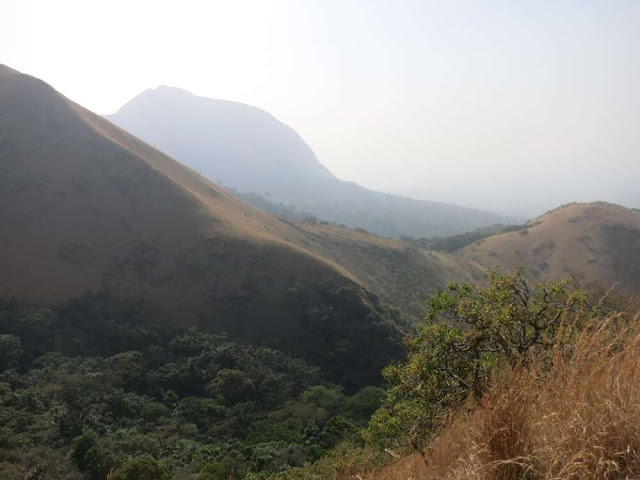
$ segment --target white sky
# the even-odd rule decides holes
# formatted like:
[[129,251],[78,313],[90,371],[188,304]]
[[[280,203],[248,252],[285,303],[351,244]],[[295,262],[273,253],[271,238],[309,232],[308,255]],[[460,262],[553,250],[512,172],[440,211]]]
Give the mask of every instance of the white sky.
[[243,102],[263,108],[296,129],[313,148],[321,162],[341,178],[375,188],[527,215],[573,200],[608,200],[640,208],[640,1],[636,0],[467,0],[274,0],[180,1],[0,0],[0,62],[49,82],[66,96],[98,113],[111,113],[142,90],[164,84],[180,87],[200,95]]

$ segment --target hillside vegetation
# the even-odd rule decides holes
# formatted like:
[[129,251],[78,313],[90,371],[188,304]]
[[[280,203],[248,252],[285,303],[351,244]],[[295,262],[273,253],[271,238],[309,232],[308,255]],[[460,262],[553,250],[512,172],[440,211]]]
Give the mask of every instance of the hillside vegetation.
[[455,282],[430,300],[426,323],[406,340],[407,360],[391,362],[384,372],[390,389],[368,386],[346,391],[310,364],[270,348],[252,346],[197,330],[161,327],[145,316],[141,303],[125,303],[102,296],[86,295],[55,308],[24,306],[14,299],[0,300],[0,394],[2,425],[0,432],[0,474],[6,479],[192,479],[366,479],[370,480],[560,478],[634,478],[640,471],[637,370],[640,366],[640,319],[637,305],[627,298],[585,291],[568,281],[531,283],[520,268],[504,274],[491,272],[484,287]]
[[431,299],[426,324],[406,341],[407,361],[392,364],[384,371],[390,386],[383,406],[374,414],[365,433],[366,447],[345,444],[313,465],[285,472],[280,479],[357,478],[376,480],[437,479],[504,479],[636,478],[640,472],[638,407],[640,400],[636,377],[640,359],[640,320],[638,304],[628,297],[581,290],[569,281],[530,283],[519,268],[506,274],[490,273],[486,288],[452,282],[448,289]]
[[427,299],[445,286],[450,279],[478,282],[482,281],[483,268],[478,264],[461,256],[452,256],[442,252],[426,249],[403,241],[375,236],[360,230],[354,230],[334,225],[310,225],[291,222],[292,226],[305,232],[304,247],[339,264],[351,273],[369,290],[376,293],[384,303],[398,308],[409,320],[420,321],[424,315]]
[[585,204],[570,204],[548,213],[523,225],[515,226],[497,226],[451,237],[419,240],[406,239],[401,241],[371,235],[361,230],[353,230],[336,225],[289,222],[292,226],[305,232],[304,247],[339,264],[387,303],[396,307],[409,318],[419,322],[424,316],[427,305],[427,299],[442,289],[452,280],[481,284],[484,280],[483,270],[498,267],[504,272],[517,265],[524,265],[527,276],[534,281],[554,280],[572,277],[584,285],[595,284],[606,289],[616,284],[616,290],[633,293],[640,289],[640,211],[602,202]]
[[162,328],[145,318],[139,304],[117,302],[105,297],[84,296],[55,308],[25,307],[11,299],[0,299],[0,477],[4,480],[40,479],[47,480],[87,479],[104,480],[108,477],[121,480],[195,479],[262,478],[288,468],[317,460],[340,441],[354,437],[380,403],[385,391],[372,385],[350,393],[328,381],[318,368],[271,348],[249,346],[224,336],[215,336],[202,331]]
[[431,441],[424,459],[418,454],[403,459],[372,476],[375,480],[436,479],[458,479],[497,480],[522,478],[533,479],[621,479],[636,478],[640,472],[640,410],[640,391],[637,380],[637,373],[640,366],[640,328],[638,315],[630,312],[625,319],[613,315],[603,320],[598,327],[583,332],[570,352],[555,350],[552,357],[553,368],[549,371],[547,362],[541,359],[526,368],[518,365],[503,373],[475,407],[458,410],[436,438]]

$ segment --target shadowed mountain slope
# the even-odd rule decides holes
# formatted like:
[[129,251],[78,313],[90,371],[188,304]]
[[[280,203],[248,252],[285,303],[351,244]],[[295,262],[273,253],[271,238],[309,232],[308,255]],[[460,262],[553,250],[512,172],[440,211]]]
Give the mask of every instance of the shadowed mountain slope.
[[163,86],[142,93],[123,106],[118,112],[106,118],[214,181],[246,193],[268,194],[273,201],[290,205],[324,219],[391,237],[409,236],[420,237],[452,235],[495,223],[511,223],[508,219],[486,212],[444,203],[425,201],[368,190],[354,183],[339,180],[320,164],[311,149],[295,131],[266,112],[254,107],[238,103],[199,97],[177,88]]
[[607,287],[617,284],[620,289],[633,292],[640,291],[640,211],[602,202],[585,204],[577,203],[565,205],[540,217],[521,230],[489,237],[467,247],[462,251],[462,255],[469,260],[487,266],[499,265],[506,268],[516,264],[525,266],[528,272],[537,279],[560,278],[576,274],[588,281],[598,282]]
[[394,330],[355,276],[337,264],[302,247],[307,233],[276,217],[245,204],[201,176],[96,115],[70,101],[41,81],[0,65],[0,283],[0,296],[15,296],[35,303],[63,301],[90,291],[109,294],[117,298],[142,300],[153,317],[182,326],[199,324],[212,331],[225,331],[256,341],[266,341],[311,358],[316,364],[345,362],[331,352],[335,342],[343,341],[343,350],[359,351],[367,370],[378,369],[395,350]]
[[[272,276],[285,278],[311,275],[320,280],[353,282],[347,272],[277,237],[291,228],[287,225],[243,203],[178,163],[79,106],[72,103],[38,80],[4,69],[0,88],[2,147],[2,187],[3,263],[3,288],[21,296],[32,295],[48,298],[68,297],[87,289],[107,288],[132,294],[144,292],[167,304],[163,308],[186,309],[191,297],[204,295],[213,305],[226,298],[241,298],[249,294],[250,287],[242,285],[248,276],[273,269]],[[185,296],[177,306],[163,292],[177,286]],[[196,284],[208,283],[208,291],[188,292]],[[215,277],[226,272],[224,286],[217,284]],[[278,262],[279,257],[294,257],[296,262]],[[234,270],[245,278],[233,281]],[[24,269],[27,263],[41,268]],[[198,280],[203,274],[210,282]]]

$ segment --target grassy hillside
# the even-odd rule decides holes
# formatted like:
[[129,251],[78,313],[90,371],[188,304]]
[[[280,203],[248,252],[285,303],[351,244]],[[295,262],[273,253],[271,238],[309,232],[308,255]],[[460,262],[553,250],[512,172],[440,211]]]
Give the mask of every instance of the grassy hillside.
[[571,275],[577,275],[587,281],[598,282],[606,286],[617,284],[619,289],[636,292],[640,287],[640,211],[602,202],[587,204],[575,203],[566,205],[545,214],[518,231],[488,237],[465,248],[461,253],[465,258],[488,267],[496,265],[509,268],[513,265],[523,265],[532,276],[539,279],[561,278]]
[[[383,343],[395,335],[352,273],[335,263],[304,248],[305,232],[234,197],[191,170],[64,97],[41,81],[1,66],[0,71],[0,226],[0,294],[35,303],[64,301],[89,291],[107,293],[118,298],[143,299],[150,315],[162,321],[182,325],[198,324],[212,331],[225,331],[253,340],[270,340],[304,355],[328,355],[337,341],[346,342],[343,351],[357,351],[352,342],[362,342],[364,329],[375,337],[378,331]],[[372,351],[364,354],[362,362],[379,355]],[[298,350],[306,344],[316,352]],[[355,321],[348,324],[343,321],[346,316]],[[316,323],[326,322],[322,330]]]
[[452,280],[483,282],[482,271],[498,266],[505,272],[515,265],[524,266],[528,276],[538,280],[549,280],[574,276],[586,283],[598,283],[607,288],[615,284],[620,291],[637,292],[640,288],[640,211],[602,202],[587,204],[572,204],[561,207],[519,227],[506,227],[506,233],[492,234],[460,250],[449,253],[433,250],[441,245],[455,244],[466,239],[465,235],[440,239],[423,248],[418,241],[397,241],[331,225],[292,225],[306,232],[304,247],[333,260],[348,270],[370,289],[379,294],[381,298],[400,308],[412,318],[419,319],[424,316],[427,299]]
[[439,202],[425,201],[370,190],[351,182],[341,181],[330,173],[318,160],[312,150],[294,130],[258,108],[238,103],[199,97],[180,89],[163,86],[153,90],[147,90],[127,103],[116,113],[106,117],[116,124],[201,173],[207,178],[233,188],[244,194],[268,195],[273,204],[283,203],[327,220],[391,237],[409,236],[422,237],[451,235],[510,220],[488,212]]
[[197,323],[254,337],[293,329],[307,306],[286,293],[300,283],[311,286],[307,303],[324,303],[327,295],[317,292],[340,286],[368,289],[415,319],[423,316],[425,300],[450,279],[478,280],[482,266],[522,264],[537,277],[554,278],[574,273],[609,284],[619,281],[630,288],[640,285],[639,263],[627,260],[640,257],[637,243],[640,212],[606,204],[568,205],[537,219],[529,228],[486,238],[451,256],[417,246],[331,225],[306,225],[283,220],[245,204],[196,173],[65,98],[40,81],[5,68],[1,76],[0,199],[6,207],[0,211],[3,233],[0,239],[0,292],[38,301],[54,301],[72,298],[88,290],[108,291],[116,295],[149,299],[159,317]]
[[353,274],[365,286],[373,292],[377,293],[384,302],[398,308],[410,318],[414,320],[421,320],[425,313],[427,299],[445,286],[448,280],[455,279],[477,282],[482,280],[482,269],[479,265],[460,256],[449,255],[441,252],[425,249],[407,242],[375,236],[362,231],[354,230],[332,225],[314,225],[298,224],[291,222],[292,226],[304,232],[304,247],[334,261]]
[[475,408],[461,408],[429,446],[426,460],[417,453],[399,460],[382,471],[367,477],[373,480],[404,480],[408,478],[419,480],[495,480],[525,478],[530,479],[620,479],[637,478],[640,471],[640,453],[637,448],[640,438],[640,391],[637,380],[637,372],[640,367],[640,343],[639,318],[630,316],[630,322],[620,327],[620,321],[612,319],[603,327],[583,333],[578,339],[572,355],[555,352],[552,371],[548,372],[542,360],[528,369],[517,367],[509,370],[501,381],[496,383]]
[[[93,114],[67,100],[40,81],[4,68],[0,93],[2,138],[2,225],[2,292],[44,299],[57,299],[107,287],[110,291],[149,295],[165,309],[193,318],[205,311],[193,304],[208,302],[213,309],[223,309],[226,300],[259,298],[270,304],[272,290],[288,286],[293,280],[340,281],[345,285],[355,282],[344,270],[279,238],[290,229],[288,225],[243,203],[188,169]],[[170,294],[180,293],[180,303]],[[24,270],[25,263],[35,266]],[[295,262],[281,260],[294,257]]]

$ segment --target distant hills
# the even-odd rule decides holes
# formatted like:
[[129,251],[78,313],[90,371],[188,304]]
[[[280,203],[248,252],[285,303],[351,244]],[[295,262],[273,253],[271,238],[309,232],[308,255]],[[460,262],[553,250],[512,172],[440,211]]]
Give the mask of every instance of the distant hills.
[[245,104],[199,97],[181,89],[163,86],[142,93],[127,103],[115,114],[105,116],[111,121],[202,174],[211,180],[244,193],[259,194],[275,204],[282,203],[332,222],[358,228],[389,237],[426,237],[451,235],[498,223],[510,223],[512,219],[487,212],[444,203],[420,200],[368,190],[354,183],[339,180],[320,163],[311,149],[295,131],[263,110]]
[[463,249],[461,254],[469,260],[485,266],[497,265],[507,268],[516,264],[524,266],[530,275],[537,279],[559,278],[576,275],[590,282],[597,282],[608,288],[617,283],[617,289],[630,292],[640,292],[640,211],[604,202],[567,204],[543,215],[519,230],[486,238]]

